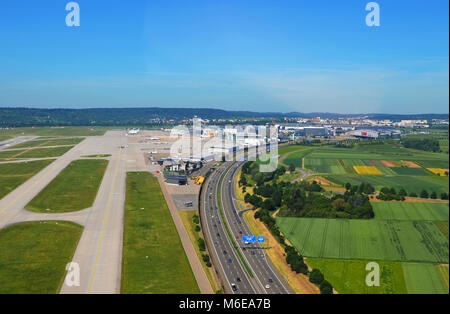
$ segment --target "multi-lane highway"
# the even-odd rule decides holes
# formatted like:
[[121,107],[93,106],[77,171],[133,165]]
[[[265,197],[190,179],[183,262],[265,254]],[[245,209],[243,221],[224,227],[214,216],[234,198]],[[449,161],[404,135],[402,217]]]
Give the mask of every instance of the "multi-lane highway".
[[221,190],[222,200],[225,218],[232,233],[240,244],[239,248],[251,269],[260,288],[263,293],[276,294],[286,294],[291,293],[291,290],[285,282],[280,277],[267,257],[264,249],[257,243],[252,243],[246,244],[242,242],[242,235],[253,235],[244,218],[239,215],[239,211],[236,207],[235,196],[235,176],[238,170],[244,163],[242,162],[234,162],[226,171],[223,178],[223,184],[221,184]]
[[[205,228],[204,232],[212,247],[213,261],[221,274],[227,291],[235,293],[254,294],[277,293],[286,294],[292,291],[279,276],[265,256],[264,250],[256,244],[246,245],[241,240],[243,235],[252,235],[244,220],[240,217],[233,201],[234,189],[233,179],[236,171],[243,164],[238,162],[227,162],[213,172],[205,184],[202,199],[202,208],[201,213]],[[240,252],[251,271],[251,276],[240,259],[226,231],[224,223],[228,225],[230,231],[239,247]],[[225,220],[220,216],[217,194],[220,185],[220,201]]]
[[225,167],[220,167],[212,173],[210,177],[206,180],[202,196],[202,208],[201,212],[204,228],[204,232],[210,245],[210,252],[216,267],[224,280],[223,284],[227,292],[238,294],[253,294],[257,293],[251,278],[240,261],[238,256],[228,236],[218,208],[217,190],[219,181],[221,176],[226,169]]

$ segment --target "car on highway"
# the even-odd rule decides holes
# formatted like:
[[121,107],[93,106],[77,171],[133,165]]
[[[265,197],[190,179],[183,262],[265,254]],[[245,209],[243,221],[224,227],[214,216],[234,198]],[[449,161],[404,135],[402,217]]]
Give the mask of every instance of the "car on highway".
[[268,281],[269,283],[273,283],[273,279],[271,278],[269,278]]
[[227,253],[227,251],[225,250],[223,252],[225,256]]
[[233,291],[237,291],[238,290],[236,285],[233,283],[231,285]]
[[241,281],[240,277],[237,277],[236,281],[237,279],[237,282],[241,282]]
[[266,289],[270,289],[270,285],[266,285],[265,287]]

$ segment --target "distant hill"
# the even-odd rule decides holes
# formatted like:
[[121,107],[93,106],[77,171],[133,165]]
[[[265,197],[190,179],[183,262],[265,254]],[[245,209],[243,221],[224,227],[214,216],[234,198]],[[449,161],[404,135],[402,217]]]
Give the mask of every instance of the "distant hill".
[[397,120],[408,119],[448,119],[449,114],[428,114],[406,115],[378,114],[354,114],[318,113],[301,113],[297,112],[285,113],[272,113],[241,111],[227,111],[218,109],[172,108],[114,108],[80,109],[43,109],[21,108],[0,108],[0,127],[52,126],[87,126],[91,125],[104,126],[142,126],[155,123],[154,119],[174,120],[178,121],[183,120],[190,119],[196,116],[206,119],[234,119],[271,118],[281,118],[285,117],[292,118],[300,117],[309,118],[319,116],[325,118],[350,117],[359,117],[363,116],[368,118]]

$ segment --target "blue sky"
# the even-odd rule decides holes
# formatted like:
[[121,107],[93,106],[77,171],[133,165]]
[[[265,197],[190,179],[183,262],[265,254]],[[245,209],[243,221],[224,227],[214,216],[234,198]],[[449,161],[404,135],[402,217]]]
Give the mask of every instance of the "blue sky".
[[338,1],[308,0],[152,0],[78,0],[81,10],[81,27],[68,28],[65,24],[66,0],[38,1],[2,0],[0,4],[0,106],[5,107],[83,108],[102,107],[185,107],[259,111],[303,112],[377,113],[448,113],[449,97],[449,9],[447,0],[395,0],[377,1],[381,10],[381,27],[369,28],[365,23],[367,1],[353,0]]

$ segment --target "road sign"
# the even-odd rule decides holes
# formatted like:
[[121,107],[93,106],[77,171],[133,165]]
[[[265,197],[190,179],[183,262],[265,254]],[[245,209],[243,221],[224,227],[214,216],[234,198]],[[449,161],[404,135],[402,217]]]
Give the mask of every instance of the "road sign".
[[246,243],[255,243],[256,241],[256,237],[254,236],[243,236],[242,239],[243,242]]
[[263,236],[258,236],[257,241],[259,243],[264,243],[265,241],[265,237]]

